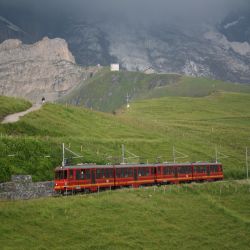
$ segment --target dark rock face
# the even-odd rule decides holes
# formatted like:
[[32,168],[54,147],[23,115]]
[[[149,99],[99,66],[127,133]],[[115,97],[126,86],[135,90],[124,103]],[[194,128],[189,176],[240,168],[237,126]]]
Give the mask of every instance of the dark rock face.
[[218,26],[219,31],[231,42],[242,42],[240,43],[246,42],[250,43],[250,10],[246,10],[242,12],[236,12],[232,13],[225,18]]

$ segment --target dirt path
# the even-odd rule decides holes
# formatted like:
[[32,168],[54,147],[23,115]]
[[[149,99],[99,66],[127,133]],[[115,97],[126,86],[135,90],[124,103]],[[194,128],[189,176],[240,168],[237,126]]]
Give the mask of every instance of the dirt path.
[[42,105],[40,104],[34,104],[31,108],[25,111],[17,113],[12,114],[7,116],[3,119],[2,124],[11,123],[13,123],[19,121],[20,117],[21,117],[33,111],[35,111],[41,108]]

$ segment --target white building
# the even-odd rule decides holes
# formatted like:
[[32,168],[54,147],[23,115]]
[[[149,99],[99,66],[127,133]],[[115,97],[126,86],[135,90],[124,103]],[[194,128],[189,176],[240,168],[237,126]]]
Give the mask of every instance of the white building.
[[110,69],[112,71],[119,71],[119,64],[111,64]]

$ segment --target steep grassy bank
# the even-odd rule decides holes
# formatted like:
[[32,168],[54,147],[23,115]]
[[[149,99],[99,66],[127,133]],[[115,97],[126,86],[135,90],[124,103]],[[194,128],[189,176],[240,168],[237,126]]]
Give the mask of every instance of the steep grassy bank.
[[220,183],[163,186],[159,188],[155,187],[135,190],[131,189],[77,196],[14,202],[0,202],[0,242],[2,249],[243,249],[249,249],[250,241],[250,221],[249,204],[250,200],[249,191],[250,186],[249,182],[228,182]]

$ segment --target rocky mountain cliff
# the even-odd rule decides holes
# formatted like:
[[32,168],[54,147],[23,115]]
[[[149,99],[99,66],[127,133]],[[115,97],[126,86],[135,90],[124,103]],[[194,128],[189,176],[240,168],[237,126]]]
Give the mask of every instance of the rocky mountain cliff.
[[90,8],[90,4],[84,4],[84,8],[77,5],[80,11],[72,10],[75,4],[69,3],[59,9],[58,2],[51,3],[51,8],[32,8],[32,5],[22,5],[8,6],[7,2],[0,5],[0,42],[8,38],[18,38],[27,43],[32,43],[39,40],[44,36],[59,37],[66,39],[78,65],[89,66],[100,64],[105,65],[116,62],[120,63],[124,69],[136,71],[144,71],[149,68],[156,72],[175,73],[197,76],[201,76],[235,82],[250,83],[250,37],[249,33],[250,21],[250,10],[246,9],[227,14],[216,21],[208,21],[187,23],[174,20],[167,20],[168,16],[164,12],[160,22],[153,22],[148,14],[141,19],[135,17],[140,16],[141,5],[130,18],[131,8],[125,15],[122,7],[109,10],[109,4],[104,11],[97,10],[97,4]]
[[90,68],[86,69],[76,65],[74,57],[69,50],[66,42],[62,39],[57,38],[55,39],[44,38],[44,39],[36,43],[30,45],[24,44],[19,40],[7,40],[0,44],[0,94],[8,96],[20,96],[26,98],[35,102],[39,102],[43,96],[49,101],[54,101],[65,94],[80,83],[85,80],[97,70],[96,68]]

